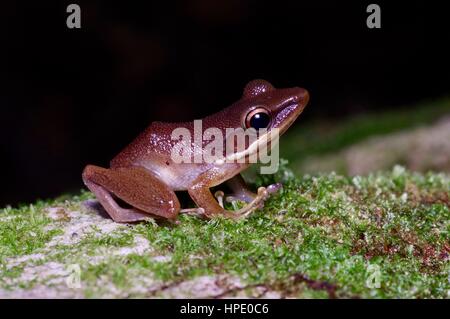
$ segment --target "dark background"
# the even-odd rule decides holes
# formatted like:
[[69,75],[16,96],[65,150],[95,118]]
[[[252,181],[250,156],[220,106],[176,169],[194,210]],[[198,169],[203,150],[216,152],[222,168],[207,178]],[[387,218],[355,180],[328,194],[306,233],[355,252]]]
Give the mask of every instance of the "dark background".
[[[88,162],[103,166],[153,120],[174,121],[199,118],[219,110],[238,99],[246,82],[255,78],[265,78],[278,87],[301,86],[310,90],[311,100],[301,122],[319,118],[338,119],[352,114],[390,108],[402,108],[421,100],[440,97],[449,93],[448,50],[448,17],[440,2],[418,1],[373,1],[382,7],[382,29],[366,28],[368,1],[275,1],[271,2],[232,0],[223,1],[199,0],[180,2],[117,2],[92,0],[88,1],[9,1],[2,2],[2,65],[0,81],[0,119],[2,185],[0,189],[0,206],[50,197],[82,188],[81,171]],[[81,5],[82,29],[66,28],[66,6],[72,2]]]

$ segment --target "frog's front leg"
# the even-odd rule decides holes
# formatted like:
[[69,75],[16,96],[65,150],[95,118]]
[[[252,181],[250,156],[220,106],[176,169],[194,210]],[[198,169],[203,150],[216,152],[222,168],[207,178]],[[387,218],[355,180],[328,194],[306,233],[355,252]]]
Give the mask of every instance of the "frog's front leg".
[[[244,179],[243,179],[242,175],[238,174],[226,182],[227,186],[231,189],[232,193],[231,196],[228,196],[225,198],[227,202],[230,202],[238,200],[248,203],[252,202],[256,198],[257,194],[253,193],[248,187]],[[283,186],[279,183],[275,183],[267,186],[266,189],[269,194],[270,195],[278,191]]]
[[252,202],[256,197],[257,195],[249,189],[241,174],[238,174],[226,182],[227,186],[231,189],[232,193],[231,196],[227,196],[226,199],[229,202],[235,200],[239,200],[248,203]]
[[[171,219],[175,219],[180,209],[180,204],[174,192],[165,184],[146,170],[140,167],[129,167],[125,168],[109,169],[88,165],[83,172],[83,180],[87,187],[94,193],[101,204],[114,221],[119,222],[131,222],[140,221],[152,216],[157,216]],[[112,195],[116,196],[128,204],[133,208],[121,208]]]
[[261,203],[266,199],[268,195],[267,191],[264,187],[260,187],[256,196],[255,199],[242,208],[236,211],[227,210],[220,206],[212,194],[209,186],[201,185],[197,185],[193,187],[188,189],[189,194],[193,200],[199,207],[203,208],[204,214],[206,217],[211,218],[215,216],[223,216],[229,218],[236,219],[247,216],[255,210],[259,208]]
[[197,206],[203,208],[205,215],[209,218],[216,216],[222,216],[234,219],[249,215],[250,213],[259,208],[262,202],[267,198],[268,194],[267,189],[261,186],[258,190],[258,194],[254,194],[254,198],[244,207],[236,211],[226,210],[220,205],[212,194],[210,190],[212,182],[211,181],[219,177],[211,172],[207,172],[199,177],[192,186],[188,188],[188,192]]

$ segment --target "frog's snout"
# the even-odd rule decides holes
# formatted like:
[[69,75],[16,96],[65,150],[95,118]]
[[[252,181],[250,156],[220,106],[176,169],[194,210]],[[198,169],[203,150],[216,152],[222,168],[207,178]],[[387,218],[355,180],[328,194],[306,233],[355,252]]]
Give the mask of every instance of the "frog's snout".
[[294,101],[299,104],[302,108],[305,107],[309,100],[309,93],[306,89],[302,88],[295,88]]

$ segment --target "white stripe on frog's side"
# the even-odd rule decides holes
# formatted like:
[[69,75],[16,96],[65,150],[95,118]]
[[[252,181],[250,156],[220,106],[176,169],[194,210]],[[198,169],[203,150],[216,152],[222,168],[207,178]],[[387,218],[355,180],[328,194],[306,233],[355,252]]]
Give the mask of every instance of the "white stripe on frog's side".
[[[225,163],[230,163],[235,162],[248,156],[256,154],[256,152],[261,151],[266,151],[269,142],[273,141],[277,141],[279,137],[279,129],[274,127],[271,131],[264,134],[252,143],[250,144],[248,148],[242,151],[238,152],[228,155],[224,158],[218,159],[214,163],[218,165],[222,165]],[[274,145],[274,143],[271,144]]]

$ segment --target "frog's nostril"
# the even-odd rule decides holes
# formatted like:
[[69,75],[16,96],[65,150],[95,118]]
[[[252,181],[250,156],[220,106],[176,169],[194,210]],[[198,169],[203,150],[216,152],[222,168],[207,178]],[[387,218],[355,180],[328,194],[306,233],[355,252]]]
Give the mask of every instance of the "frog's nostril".
[[301,88],[298,88],[297,90],[296,97],[296,101],[305,105],[309,100],[309,92],[305,89]]
[[298,88],[297,91],[297,97],[301,99],[303,99],[306,95],[307,97],[308,93],[307,90],[302,88]]

